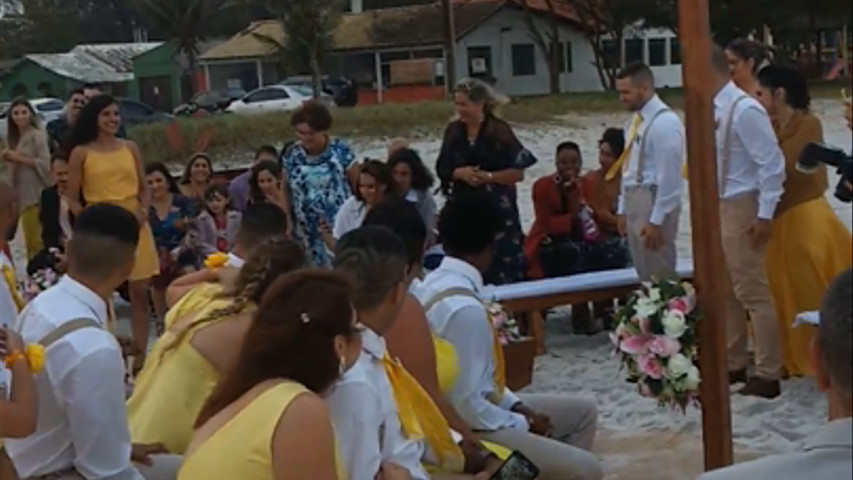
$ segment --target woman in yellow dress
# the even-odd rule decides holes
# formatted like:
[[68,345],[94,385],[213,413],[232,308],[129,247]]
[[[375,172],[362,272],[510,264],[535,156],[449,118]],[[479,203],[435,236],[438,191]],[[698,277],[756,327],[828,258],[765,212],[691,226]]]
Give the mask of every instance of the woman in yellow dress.
[[223,373],[234,366],[257,305],[272,283],[281,276],[303,267],[306,263],[306,257],[300,246],[292,241],[283,239],[271,239],[258,247],[240,271],[235,281],[228,281],[228,274],[222,273],[220,282],[199,285],[183,297],[167,314],[165,323],[167,329],[163,336],[157,340],[136,381],[134,392],[127,402],[128,421],[131,438],[135,443],[148,444],[162,443],[171,454],[184,454],[191,441],[194,421]]
[[803,312],[818,310],[823,296],[830,282],[840,273],[850,267],[853,257],[853,240],[850,233],[836,216],[825,196],[828,184],[826,167],[822,166],[815,173],[803,173],[797,170],[796,165],[805,146],[810,143],[823,141],[822,127],[818,118],[809,112],[810,98],[805,77],[795,66],[771,65],[760,71],[758,97],[773,119],[780,145],[786,159],[786,175],[785,190],[776,212],[771,239],[767,249],[766,270],[776,305],[782,334],[782,345],[787,373],[792,376],[813,375],[813,371],[809,364],[809,345],[816,329],[810,326],[792,327],[796,315]]
[[321,397],[341,375],[355,364],[361,353],[361,345],[349,283],[344,277],[331,272],[306,270],[278,279],[264,296],[254,320],[247,333],[235,367],[218,384],[196,420],[197,430],[178,476],[178,480],[206,480],[214,478],[250,480],[342,480],[346,478],[337,461],[334,436],[328,408]]
[[72,213],[77,216],[87,204],[106,203],[117,205],[135,214],[140,222],[140,238],[136,252],[135,265],[128,279],[131,308],[131,323],[134,345],[137,352],[135,369],[140,368],[146,351],[150,325],[148,292],[151,278],[160,272],[156,248],[148,220],[149,199],[142,164],[142,156],[136,144],[116,137],[121,121],[118,104],[112,96],[100,95],[91,99],[81,112],[71,134],[69,166],[68,204]]

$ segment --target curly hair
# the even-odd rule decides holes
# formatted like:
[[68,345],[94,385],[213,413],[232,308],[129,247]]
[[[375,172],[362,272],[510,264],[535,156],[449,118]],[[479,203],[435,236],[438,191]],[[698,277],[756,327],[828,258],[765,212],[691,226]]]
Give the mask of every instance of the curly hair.
[[[412,178],[411,183],[411,188],[418,191],[428,191],[435,185],[435,178],[423,162],[420,156],[415,150],[408,148],[403,148],[394,152],[388,160],[388,166],[392,171],[400,164],[404,164],[408,166],[411,171]],[[407,192],[399,192],[404,194]]]

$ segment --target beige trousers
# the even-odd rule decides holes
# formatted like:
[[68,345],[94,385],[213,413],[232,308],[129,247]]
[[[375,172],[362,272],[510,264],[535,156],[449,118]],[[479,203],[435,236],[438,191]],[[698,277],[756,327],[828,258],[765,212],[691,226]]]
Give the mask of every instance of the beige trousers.
[[522,453],[541,469],[540,480],[599,480],[603,478],[603,470],[598,458],[590,452],[595,436],[597,424],[597,408],[595,403],[590,400],[554,395],[544,395],[530,394],[520,396],[521,401],[533,410],[550,416],[554,427],[551,439],[520,430],[508,429],[484,433],[485,439]]
[[655,193],[652,187],[629,187],[624,194],[628,244],[634,265],[642,281],[648,281],[655,277],[659,279],[678,278],[676,268],[677,254],[676,245],[681,207],[667,214],[661,227],[664,235],[664,244],[658,251],[652,251],[645,248],[640,235],[642,230],[648,223],[653,209],[655,198]]
[[758,203],[756,194],[750,194],[739,198],[721,201],[720,209],[723,250],[728,269],[726,309],[728,346],[728,365],[731,372],[748,367],[750,361],[747,349],[748,337],[745,312],[749,314],[754,332],[756,375],[767,380],[778,380],[783,363],[781,351],[779,326],[776,316],[776,311],[765,270],[765,246],[755,249],[752,245],[748,230],[757,216]]
[[[151,466],[146,466],[138,464],[133,464],[145,480],[176,480],[183,458],[182,456],[174,455],[153,455],[151,458],[153,462]],[[32,477],[30,480],[85,480],[85,477],[75,471],[69,471],[67,472],[36,477]],[[1,480],[8,480],[4,478]]]

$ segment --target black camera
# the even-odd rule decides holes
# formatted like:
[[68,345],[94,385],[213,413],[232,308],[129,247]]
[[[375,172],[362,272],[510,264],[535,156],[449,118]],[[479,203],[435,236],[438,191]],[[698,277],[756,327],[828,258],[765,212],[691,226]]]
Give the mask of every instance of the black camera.
[[836,188],[835,195],[841,202],[850,203],[853,201],[853,157],[842,150],[834,147],[816,143],[811,143],[806,146],[801,155],[796,167],[798,171],[807,174],[811,174],[815,172],[821,164],[823,164],[835,167],[842,178]]

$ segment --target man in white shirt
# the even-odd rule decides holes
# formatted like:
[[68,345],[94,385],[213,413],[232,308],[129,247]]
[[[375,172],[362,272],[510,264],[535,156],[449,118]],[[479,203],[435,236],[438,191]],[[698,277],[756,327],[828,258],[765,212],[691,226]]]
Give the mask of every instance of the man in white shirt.
[[426,276],[417,293],[435,333],[454,345],[459,359],[459,377],[448,397],[456,410],[473,429],[482,433],[485,439],[521,452],[540,468],[542,480],[599,479],[604,475],[598,458],[590,453],[596,430],[597,408],[593,401],[556,395],[516,395],[499,383],[500,359],[490,318],[479,296],[483,286],[482,272],[491,264],[495,239],[502,226],[502,215],[492,199],[477,193],[456,196],[447,203],[440,216],[439,230],[447,255],[438,269]]
[[132,447],[126,423],[124,365],[118,343],[105,328],[108,314],[107,301],[118,286],[122,284],[132,270],[139,229],[137,218],[122,208],[109,205],[92,205],[78,217],[68,251],[69,272],[61,281],[34,299],[19,316],[16,328],[26,342],[46,345],[44,371],[35,379],[39,402],[37,431],[27,439],[6,441],[6,450],[21,478],[118,479],[139,479],[144,478],[131,462],[131,458],[148,463],[152,460],[147,455],[161,449],[151,446]]
[[620,234],[626,235],[634,264],[641,279],[645,281],[653,278],[676,278],[676,242],[684,181],[682,173],[684,158],[684,127],[679,117],[655,94],[654,77],[650,68],[642,63],[634,63],[625,67],[618,75],[618,87],[621,101],[634,115],[626,130],[626,145],[624,153],[607,174],[607,179],[615,178],[621,168],[622,178],[618,209]]
[[776,455],[705,474],[700,480],[738,480],[742,479],[759,480],[836,480],[853,478],[853,310],[850,299],[853,294],[853,270],[848,269],[834,281],[828,290],[821,309],[818,333],[812,342],[811,361],[816,373],[815,378],[819,389],[827,393],[829,408],[829,422],[805,443],[801,450],[787,455]]
[[[723,50],[716,45],[712,55],[717,91],[714,101],[716,122],[717,162],[723,248],[730,278],[726,302],[730,382],[748,382],[739,393],[775,399],[780,393],[779,380],[783,364],[779,329],[774,302],[765,272],[764,256],[776,207],[782,195],[785,178],[785,160],[768,115],[760,103],[730,81],[728,64]],[[750,360],[747,350],[747,336],[745,309],[753,324],[756,373],[754,377],[747,379],[747,370]]]

